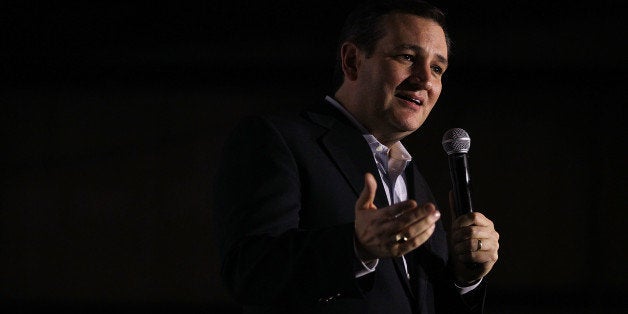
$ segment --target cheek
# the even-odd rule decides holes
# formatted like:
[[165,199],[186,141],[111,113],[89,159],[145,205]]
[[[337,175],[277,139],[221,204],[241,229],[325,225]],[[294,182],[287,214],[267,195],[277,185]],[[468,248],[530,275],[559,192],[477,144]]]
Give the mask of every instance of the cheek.
[[409,70],[405,69],[394,71],[391,74],[391,80],[395,86],[399,86],[400,85],[405,81],[409,79],[412,75]]
[[409,70],[402,67],[394,66],[388,66],[382,70],[381,76],[387,85],[391,86],[395,88],[407,79],[411,74]]
[[442,86],[440,82],[438,82],[432,86],[432,88],[430,91],[430,97],[433,101],[435,103],[438,99],[440,95],[442,90]]

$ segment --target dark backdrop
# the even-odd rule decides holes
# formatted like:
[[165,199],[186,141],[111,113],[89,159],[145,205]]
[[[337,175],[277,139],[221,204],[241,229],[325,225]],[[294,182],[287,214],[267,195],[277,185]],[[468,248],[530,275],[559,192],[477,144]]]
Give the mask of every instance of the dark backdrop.
[[[296,108],[326,95],[332,73],[337,33],[345,16],[357,1],[329,1],[189,2],[163,5],[147,2],[130,4],[2,4],[2,71],[8,79],[1,88],[3,146],[0,227],[0,300],[3,311],[44,312],[53,309],[81,312],[120,312],[144,310],[159,312],[235,312],[236,308],[220,284],[218,259],[211,231],[211,181],[225,136],[236,121],[246,114]],[[437,1],[449,14],[450,31],[455,43],[442,97],[424,127],[406,141],[445,211],[449,185],[446,158],[439,144],[442,133],[452,127],[464,127],[472,136],[471,163],[476,206],[494,220],[501,237],[500,260],[489,279],[489,313],[611,313],[626,310],[625,292],[628,285],[625,222],[625,88],[628,51],[618,1],[555,1]]]

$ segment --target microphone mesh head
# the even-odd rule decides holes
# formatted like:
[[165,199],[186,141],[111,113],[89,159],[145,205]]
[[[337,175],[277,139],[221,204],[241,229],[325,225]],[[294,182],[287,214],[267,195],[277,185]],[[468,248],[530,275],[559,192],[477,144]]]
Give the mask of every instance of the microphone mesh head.
[[468,153],[470,146],[471,141],[469,136],[467,132],[460,128],[454,128],[445,132],[442,139],[442,144],[443,148],[448,155],[459,153]]

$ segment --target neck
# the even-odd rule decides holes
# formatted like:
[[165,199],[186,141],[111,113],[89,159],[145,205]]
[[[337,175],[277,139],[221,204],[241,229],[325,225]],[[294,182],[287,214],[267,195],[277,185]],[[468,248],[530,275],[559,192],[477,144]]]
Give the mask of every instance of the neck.
[[382,144],[387,147],[390,148],[396,143],[398,142],[406,136],[402,136],[399,134],[392,134],[394,135],[388,134],[377,134],[376,132],[372,132],[373,136]]
[[360,124],[382,144],[390,148],[393,145],[408,135],[413,132],[400,132],[396,130],[381,130],[374,127],[373,119],[369,116],[372,114],[360,106],[359,102],[355,97],[355,93],[349,92],[343,85],[334,95],[334,99],[338,101],[355,119]]

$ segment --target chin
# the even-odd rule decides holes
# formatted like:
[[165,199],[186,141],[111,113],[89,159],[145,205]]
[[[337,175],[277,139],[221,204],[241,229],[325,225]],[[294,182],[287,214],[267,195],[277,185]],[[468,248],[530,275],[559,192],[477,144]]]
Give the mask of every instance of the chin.
[[420,128],[424,122],[424,120],[410,119],[409,119],[405,121],[398,121],[401,122],[397,124],[398,130],[401,132],[413,132]]

